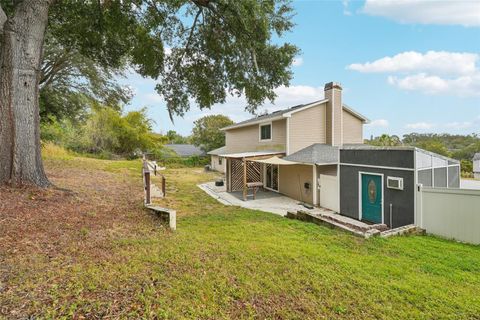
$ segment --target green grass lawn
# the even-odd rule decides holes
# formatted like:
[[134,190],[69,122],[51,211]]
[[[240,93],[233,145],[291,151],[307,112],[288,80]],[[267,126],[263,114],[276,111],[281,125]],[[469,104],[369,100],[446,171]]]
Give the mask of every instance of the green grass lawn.
[[[191,319],[333,319],[480,319],[480,247],[467,245],[427,236],[362,239],[338,230],[283,218],[272,214],[221,205],[197,188],[196,184],[214,178],[198,169],[167,169],[167,197],[159,203],[177,210],[177,231],[171,232],[157,223],[156,219],[138,207],[122,213],[133,218],[115,227],[105,227],[106,238],[95,249],[78,252],[78,239],[70,241],[61,256],[48,260],[42,251],[25,258],[11,257],[7,263],[17,263],[18,271],[13,273],[9,281],[12,296],[2,298],[12,308],[26,303],[26,314],[47,318],[78,316],[88,317]],[[91,173],[107,170],[111,175],[127,176],[131,188],[141,188],[138,162],[106,162],[101,160],[72,158],[47,160],[47,166],[84,166]],[[83,241],[91,241],[89,230],[82,232]],[[141,205],[140,193],[136,193],[137,200]],[[100,219],[101,215],[90,218]]]

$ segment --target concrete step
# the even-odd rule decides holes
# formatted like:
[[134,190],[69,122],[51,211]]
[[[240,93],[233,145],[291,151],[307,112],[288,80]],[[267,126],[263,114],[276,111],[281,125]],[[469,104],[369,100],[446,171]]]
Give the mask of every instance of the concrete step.
[[[334,228],[338,228],[344,230],[353,234],[360,237],[368,238],[380,234],[380,231],[373,229],[363,230],[357,225],[353,223],[345,223],[341,218],[337,219],[332,219],[329,213],[325,215],[319,214],[314,214],[301,210],[295,212],[288,212],[286,216],[287,218],[300,220],[330,227]],[[345,218],[353,220],[353,219],[346,217]],[[356,221],[360,224],[363,222]]]
[[388,230],[387,230],[380,233],[380,237],[386,238],[392,236],[402,235],[411,234],[424,234],[425,231],[419,228],[412,224]]
[[370,230],[374,230],[383,231],[388,230],[388,227],[384,224],[376,224],[370,225],[360,221],[347,217],[337,214],[325,214],[321,216],[323,218],[330,221],[341,224],[359,231],[366,232]]

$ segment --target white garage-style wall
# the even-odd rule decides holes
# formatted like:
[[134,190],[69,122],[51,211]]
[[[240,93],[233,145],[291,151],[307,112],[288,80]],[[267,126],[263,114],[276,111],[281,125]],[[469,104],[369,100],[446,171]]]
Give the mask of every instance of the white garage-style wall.
[[428,233],[464,242],[475,244],[480,244],[480,190],[452,189],[441,189],[421,187],[419,186],[417,190],[417,197],[416,224]]

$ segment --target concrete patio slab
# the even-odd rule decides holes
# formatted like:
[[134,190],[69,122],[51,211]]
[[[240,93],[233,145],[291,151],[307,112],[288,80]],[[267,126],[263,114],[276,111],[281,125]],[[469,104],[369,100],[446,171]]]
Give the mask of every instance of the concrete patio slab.
[[215,186],[215,182],[202,183],[198,187],[223,204],[267,212],[302,220],[313,222],[325,223],[331,226],[345,230],[359,236],[366,238],[380,234],[380,232],[389,229],[385,224],[370,224],[341,215],[331,210],[319,207],[309,209],[300,204],[300,202],[283,195],[273,192],[264,190],[258,191],[255,199],[250,198],[246,201],[243,200],[243,194],[241,191],[235,192],[226,192],[225,186]]
[[241,191],[228,193],[226,190],[225,186],[220,187],[216,186],[214,182],[210,182],[198,185],[198,187],[217,200],[226,205],[238,206],[250,209],[263,211],[285,216],[289,210],[295,212],[299,210],[305,211],[314,214],[334,214],[334,212],[328,209],[320,208],[309,209],[300,204],[300,202],[275,192],[262,190],[258,191],[256,195],[256,199],[249,198],[246,202],[242,199],[243,195]]

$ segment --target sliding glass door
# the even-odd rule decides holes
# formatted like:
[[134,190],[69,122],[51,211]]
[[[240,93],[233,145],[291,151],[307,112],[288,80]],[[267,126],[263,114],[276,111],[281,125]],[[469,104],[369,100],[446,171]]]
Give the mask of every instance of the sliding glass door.
[[278,165],[268,164],[266,164],[265,169],[265,178],[264,185],[266,189],[269,189],[274,191],[278,191]]

